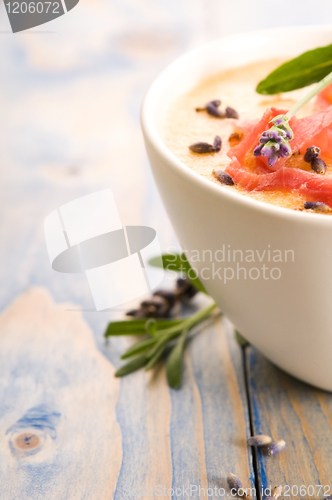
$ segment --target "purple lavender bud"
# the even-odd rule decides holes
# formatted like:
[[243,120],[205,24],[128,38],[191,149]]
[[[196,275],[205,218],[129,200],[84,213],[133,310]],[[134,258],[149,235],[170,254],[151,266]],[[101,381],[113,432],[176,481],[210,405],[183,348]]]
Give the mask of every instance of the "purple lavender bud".
[[280,440],[276,442],[271,444],[268,448],[267,451],[268,456],[272,456],[281,452],[285,448],[286,444],[284,440]]
[[305,153],[303,158],[305,162],[310,163],[319,156],[321,152],[320,148],[315,146],[310,146],[312,147],[307,148],[306,153]]
[[222,144],[222,140],[221,140],[220,136],[216,135],[218,136],[215,136],[213,145],[215,152],[219,152],[221,149]]
[[211,100],[213,101],[209,101],[204,107],[197,107],[195,108],[196,112],[207,111],[207,107],[211,105],[212,106],[216,108],[218,108],[220,106],[221,102],[220,100]]
[[153,293],[153,296],[159,296],[163,298],[169,305],[171,309],[174,305],[176,300],[176,296],[174,292],[173,291],[165,290],[160,289]]
[[203,142],[198,142],[189,146],[189,150],[195,153],[202,154],[210,153],[214,153],[215,151],[214,146],[210,144]]
[[239,115],[237,111],[234,109],[230,107],[226,107],[225,113],[227,118],[239,119]]
[[274,152],[271,146],[270,141],[268,143],[264,145],[261,151],[261,155],[264,156],[269,156]]
[[284,132],[285,134],[285,138],[287,138],[287,140],[291,140],[293,138],[292,131],[289,129],[284,125],[281,125],[277,128],[279,128],[279,130]]
[[243,486],[241,480],[234,474],[230,473],[227,477],[227,482],[230,489],[235,491],[238,492],[238,490],[243,488]]
[[225,118],[226,116],[224,112],[220,111],[216,105],[213,103],[217,101],[212,101],[206,105],[206,110],[209,115],[219,118]]
[[316,173],[321,174],[325,174],[326,170],[326,163],[320,158],[315,158],[311,163],[311,167]]
[[282,139],[279,135],[279,134],[277,130],[271,130],[270,132],[270,136],[271,140],[278,141],[282,140]]
[[315,202],[307,201],[309,202],[305,202],[304,207],[307,210],[313,210],[319,212],[330,212],[331,210],[331,208],[327,205],[322,202]]
[[278,152],[273,152],[268,158],[268,164],[269,166],[273,166],[277,161],[279,159],[279,155]]
[[264,435],[256,435],[251,437],[247,440],[247,444],[250,446],[254,446],[257,447],[266,446],[272,443],[272,439],[270,436]]
[[280,126],[279,128],[285,133],[285,137],[287,140],[291,140],[293,137],[292,131],[287,128],[284,126]]
[[254,150],[253,154],[255,155],[253,156],[261,156],[261,151],[264,145],[265,144],[259,144]]
[[271,145],[271,149],[274,153],[275,152],[279,151],[280,147],[281,146],[277,143],[272,143]]
[[214,169],[213,172],[216,177],[221,184],[227,185],[231,186],[234,185],[234,182],[231,176],[227,173],[220,169]]
[[286,143],[284,143],[280,145],[280,149],[279,153],[280,157],[286,157],[290,155],[291,154],[291,150],[290,146]]
[[263,134],[262,136],[259,140],[260,143],[263,144],[267,143],[270,139],[268,138],[270,137],[264,136],[263,138]]
[[274,125],[278,126],[283,125],[284,121],[284,118],[282,117],[279,118],[275,117],[278,119],[274,119],[273,124],[274,122]]

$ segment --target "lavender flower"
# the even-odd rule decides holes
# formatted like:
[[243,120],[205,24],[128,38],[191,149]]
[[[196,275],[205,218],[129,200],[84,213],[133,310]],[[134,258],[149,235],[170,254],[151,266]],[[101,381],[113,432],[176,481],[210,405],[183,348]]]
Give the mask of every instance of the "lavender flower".
[[270,436],[264,435],[257,435],[250,437],[247,441],[248,445],[258,447],[270,445],[272,443],[272,439]]
[[214,168],[213,173],[221,184],[232,186],[230,185],[234,185],[234,182],[231,176],[222,170],[220,169],[215,169]]
[[312,170],[319,174],[325,174],[326,170],[326,163],[320,158],[316,158],[312,160],[311,165]]
[[310,146],[312,147],[307,148],[303,158],[304,161],[310,163],[314,160],[320,155],[321,151],[319,147],[315,146]]
[[279,158],[283,158],[291,155],[292,151],[288,141],[293,140],[293,132],[289,125],[288,120],[285,115],[278,115],[270,121],[274,125],[268,130],[263,133],[259,141],[261,143],[254,149],[254,156],[260,156],[267,157],[269,166],[273,166]]
[[278,453],[279,453],[285,448],[286,444],[284,440],[280,440],[272,444],[267,448],[267,452],[268,456],[272,456]]
[[241,480],[234,474],[228,474],[227,479],[228,486],[229,486],[231,490],[234,490],[237,494],[239,490],[243,490],[243,488]]

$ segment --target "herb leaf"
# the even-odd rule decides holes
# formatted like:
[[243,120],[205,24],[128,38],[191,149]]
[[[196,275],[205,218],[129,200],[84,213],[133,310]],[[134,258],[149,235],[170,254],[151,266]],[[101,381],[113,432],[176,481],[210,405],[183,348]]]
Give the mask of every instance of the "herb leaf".
[[[162,320],[158,319],[155,323],[148,322],[144,319],[130,321],[116,322],[117,326],[108,335],[115,335],[130,334],[137,335],[137,331],[147,334],[147,330],[152,326],[158,325],[157,329],[153,335],[138,342],[127,350],[122,357],[123,360],[133,356],[135,357],[116,371],[115,376],[120,377],[127,375],[145,366],[146,371],[153,368],[163,355],[165,351],[169,349],[170,342],[179,337],[180,341],[176,345],[171,352],[171,358],[167,364],[167,368],[169,383],[174,388],[178,387],[181,381],[182,361],[186,338],[189,331],[194,327],[211,316],[212,312],[218,307],[214,303],[200,310],[188,318],[180,320]],[[136,325],[136,333],[132,333],[132,330],[127,328],[130,324]]]
[[137,357],[132,360],[117,370],[115,374],[116,377],[121,377],[129,374],[143,367],[147,364],[148,360],[148,355],[145,353]]
[[[197,276],[195,271],[191,266],[187,258],[184,253],[180,254],[166,254],[162,255],[163,266],[165,270],[185,273],[193,285],[200,291],[207,294],[207,292]],[[149,265],[156,267],[160,267],[160,257],[149,259]]]
[[[109,323],[104,335],[106,337],[112,336],[129,335],[137,336],[140,335],[145,335],[148,333],[146,327],[147,319],[143,319],[129,320],[120,321]],[[156,319],[156,331],[177,326],[183,321],[181,320]],[[150,322],[148,326],[151,324]]]
[[179,387],[181,383],[182,373],[183,356],[185,344],[188,332],[188,330],[184,330],[181,335],[179,340],[172,350],[167,360],[166,366],[166,370],[167,378],[169,386],[175,389]]
[[155,347],[149,354],[150,358],[148,363],[146,365],[145,370],[147,371],[154,367],[156,363],[157,363],[162,356],[166,348],[169,341],[169,338],[165,338],[161,339]]
[[155,338],[149,338],[141,341],[137,342],[129,348],[125,352],[121,357],[121,359],[126,359],[130,357],[141,353],[148,349],[152,348],[157,342],[159,340]]
[[332,71],[332,44],[327,46],[308,51],[297,57],[281,65],[258,84],[256,91],[261,94],[275,94],[281,92],[285,92],[305,87],[314,83],[318,82]]

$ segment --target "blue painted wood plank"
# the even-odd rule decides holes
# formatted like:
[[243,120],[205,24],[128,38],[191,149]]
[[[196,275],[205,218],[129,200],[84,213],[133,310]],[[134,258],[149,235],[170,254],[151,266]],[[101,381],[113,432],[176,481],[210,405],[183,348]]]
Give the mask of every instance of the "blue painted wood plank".
[[[249,424],[242,358],[242,353],[234,338],[234,333],[229,323],[225,319],[215,321],[204,328],[191,342],[186,360],[183,386],[180,391],[171,391],[172,412],[170,437],[172,450],[173,470],[173,487],[192,487],[193,498],[200,498],[209,487],[213,498],[217,498],[222,492],[217,492],[222,487],[229,493],[226,483],[228,473],[233,472],[243,478],[243,482],[248,488],[253,483],[253,471],[250,452],[246,447],[246,440],[249,434]],[[199,497],[199,485],[202,489]]]
[[[97,350],[92,333],[80,313],[70,311],[70,304],[55,304],[44,288],[32,288],[15,300],[0,317],[0,431],[2,440],[0,467],[2,490],[6,500],[29,498],[35,500],[64,498],[69,499],[132,498],[144,494],[174,491],[173,498],[181,498],[187,490],[193,499],[201,498],[204,490],[212,498],[220,498],[219,488],[226,488],[226,475],[232,471],[238,474],[248,487],[253,474],[251,456],[246,447],[249,428],[241,350],[234,340],[233,331],[225,321],[214,321],[194,337],[186,354],[184,379],[181,391],[168,389],[163,363],[152,373],[139,372],[121,380],[114,378],[114,366]],[[107,345],[103,351],[113,351],[114,345]]]
[[92,333],[80,315],[70,313],[61,305],[55,305],[48,292],[41,288],[33,288],[21,295],[0,317],[0,433],[1,437],[0,456],[1,497],[5,500],[42,499],[57,500],[61,499],[76,500],[86,498],[93,500],[112,497],[122,461],[121,435],[115,412],[120,383],[114,376],[114,368],[96,348]]
[[258,450],[258,470],[260,483],[264,488],[281,484],[293,487],[293,492],[286,487],[283,498],[292,497],[298,497],[297,488],[302,487],[302,496],[320,498],[332,494],[332,394],[311,387],[295,379],[274,366],[251,346],[247,351],[247,358],[253,421],[255,433],[270,435],[275,440],[282,439],[286,440],[286,447],[282,453],[271,458]]

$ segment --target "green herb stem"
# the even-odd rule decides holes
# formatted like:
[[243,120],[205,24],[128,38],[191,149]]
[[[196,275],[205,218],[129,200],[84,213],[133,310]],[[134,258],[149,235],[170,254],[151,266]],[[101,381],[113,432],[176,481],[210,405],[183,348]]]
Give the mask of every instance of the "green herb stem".
[[167,360],[166,367],[166,373],[169,386],[175,389],[179,387],[181,383],[182,371],[183,357],[185,345],[189,331],[188,329],[184,329],[180,336],[178,341],[172,350]]
[[303,106],[319,93],[331,83],[332,83],[332,72],[326,76],[307,94],[290,109],[285,116],[288,120],[294,116]]
[[209,306],[199,311],[187,319],[185,319],[179,324],[167,329],[156,331],[154,335],[156,337],[162,336],[162,337],[166,336],[170,336],[170,339],[174,338],[183,331],[184,328],[192,329],[194,326],[202,321],[210,315],[213,310],[217,308],[217,305],[214,303]]
[[190,329],[192,328],[199,323],[209,316],[217,307],[216,303],[212,303],[211,305],[199,311],[195,314],[191,316],[188,320],[184,322],[187,324],[183,325],[182,331],[185,328]]
[[[183,340],[180,342],[178,356],[182,357],[182,353],[187,335],[190,330],[204,320],[208,318],[217,307],[215,303],[212,304],[177,324],[172,327],[163,329],[154,333],[152,337],[143,340],[132,346],[126,351],[122,357],[124,359],[134,356],[136,357],[120,368],[115,374],[118,378],[124,376],[145,366],[146,371],[152,369],[168,347],[169,343],[179,337]],[[170,386],[178,386],[180,383],[181,375],[180,373],[181,363],[178,359],[177,375]],[[173,358],[173,363],[175,362]],[[177,351],[176,349],[175,356]]]

